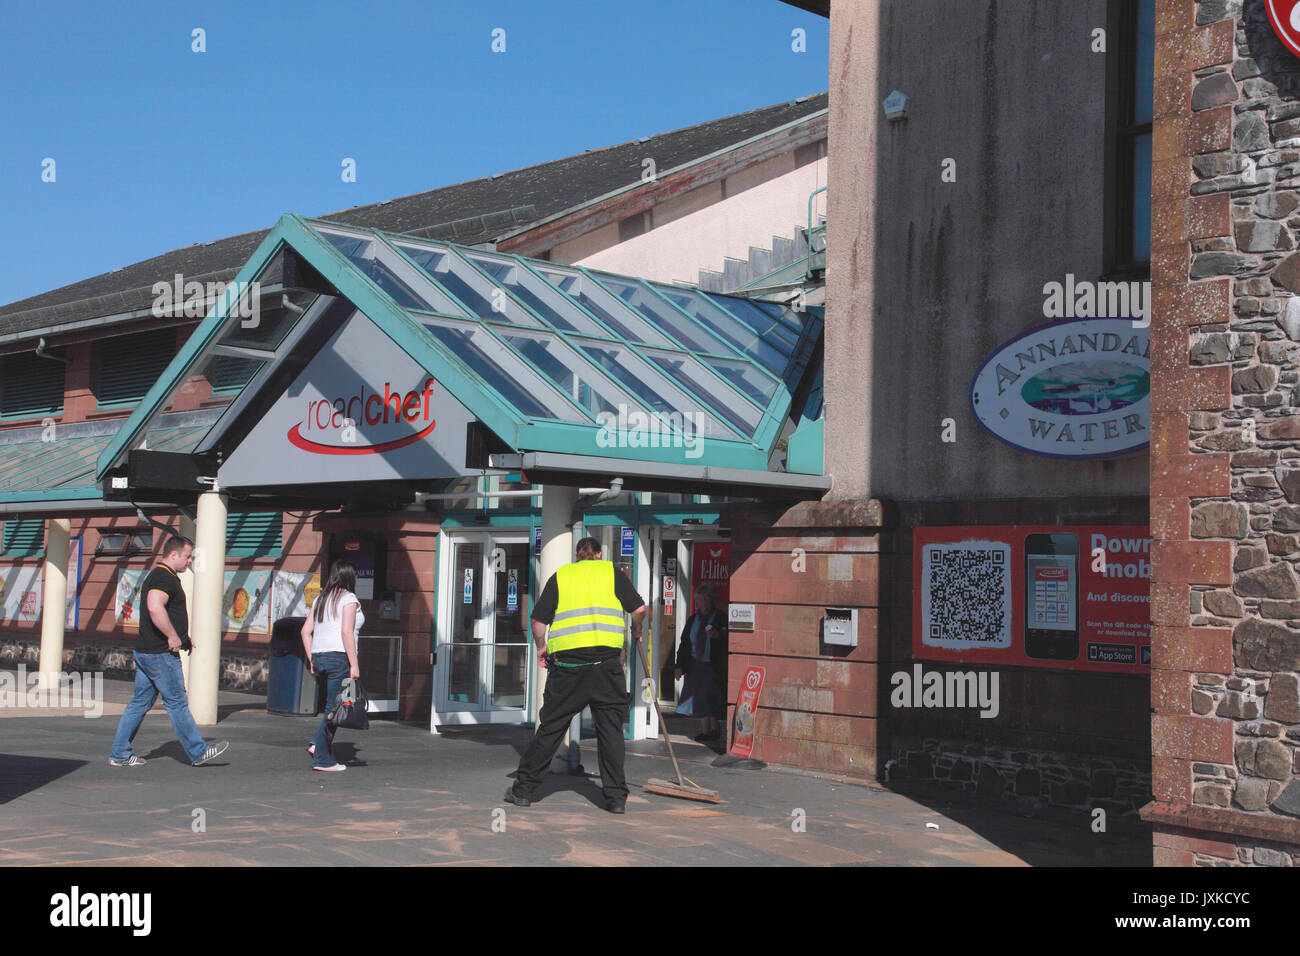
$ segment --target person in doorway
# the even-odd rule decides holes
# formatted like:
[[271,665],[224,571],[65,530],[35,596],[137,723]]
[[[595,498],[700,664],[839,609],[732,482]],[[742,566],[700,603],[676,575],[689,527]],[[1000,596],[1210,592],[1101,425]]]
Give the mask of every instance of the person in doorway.
[[624,669],[625,612],[632,614],[631,634],[640,644],[646,605],[630,581],[608,561],[602,560],[599,540],[588,537],[578,542],[576,562],[564,566],[549,578],[534,607],[531,626],[540,665],[547,668],[547,680],[536,732],[520,762],[515,780],[503,799],[522,808],[530,804],[572,717],[590,705],[598,736],[598,754],[606,811],[623,814],[628,794],[624,773],[624,744],[622,726],[630,700]]
[[210,745],[202,737],[190,712],[179,654],[180,650],[191,651],[195,645],[189,634],[186,600],[178,575],[190,566],[194,548],[193,540],[174,535],[165,542],[157,563],[140,585],[146,608],[139,625],[139,642],[133,656],[136,668],[134,695],[123,711],[108,762],[114,766],[139,766],[147,762],[133,752],[132,742],[145,716],[161,694],[177,737],[194,765],[200,766],[218,757],[228,749],[229,741],[219,741]]
[[357,636],[366,619],[355,592],[357,570],[351,562],[340,559],[330,569],[325,587],[317,598],[301,630],[301,635],[313,674],[326,676],[327,686],[325,713],[315,736],[307,750],[312,756],[312,770],[326,772],[343,772],[347,766],[337,760],[332,750],[332,744],[337,728],[330,724],[328,718],[346,677],[358,679],[360,675],[357,653]]
[[720,720],[725,719],[726,648],[726,614],[722,609],[714,607],[712,586],[703,583],[696,591],[696,609],[685,622],[675,664],[675,678],[684,680],[682,694],[677,704],[676,713],[683,716],[694,716],[702,719],[702,730],[696,740],[710,741],[720,737]]

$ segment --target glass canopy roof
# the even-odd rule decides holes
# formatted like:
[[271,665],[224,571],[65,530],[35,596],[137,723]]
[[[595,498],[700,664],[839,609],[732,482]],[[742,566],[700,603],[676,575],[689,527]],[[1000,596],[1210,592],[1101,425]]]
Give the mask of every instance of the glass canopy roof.
[[[216,306],[100,459],[101,476],[151,432],[153,420],[189,376],[202,375],[237,408],[264,384],[311,323],[332,308],[351,305],[376,322],[516,451],[556,451],[623,458],[658,457],[635,446],[599,452],[596,436],[612,417],[641,415],[666,431],[708,438],[713,462],[763,468],[781,433],[821,332],[822,317],[779,305],[491,251],[285,215],[235,282],[257,280],[278,292],[253,332],[242,326],[233,296]],[[280,273],[286,244],[328,279],[346,300],[283,285]],[[207,451],[219,441],[225,415],[190,450]]]

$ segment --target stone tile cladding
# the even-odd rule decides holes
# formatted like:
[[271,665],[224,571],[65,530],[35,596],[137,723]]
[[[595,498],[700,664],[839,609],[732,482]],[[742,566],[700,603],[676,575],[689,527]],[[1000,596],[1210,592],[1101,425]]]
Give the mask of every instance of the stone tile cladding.
[[[1152,196],[1152,420],[1151,473],[1153,670],[1151,677],[1153,802],[1143,815],[1157,824],[1156,863],[1192,865],[1290,865],[1300,840],[1300,595],[1296,566],[1300,557],[1300,223],[1300,59],[1286,51],[1269,26],[1263,2],[1234,0],[1157,0]],[[1217,833],[1213,841],[1187,834]]]

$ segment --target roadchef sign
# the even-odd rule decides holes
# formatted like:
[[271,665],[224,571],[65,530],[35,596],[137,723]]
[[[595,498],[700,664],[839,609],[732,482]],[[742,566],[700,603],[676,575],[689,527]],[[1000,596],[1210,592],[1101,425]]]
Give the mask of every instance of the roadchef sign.
[[1065,458],[1114,458],[1140,450],[1148,445],[1150,401],[1150,328],[1135,326],[1132,319],[1101,319],[1068,320],[1036,328],[1008,342],[988,358],[975,376],[971,392],[971,408],[981,425],[1004,443],[1033,454]]

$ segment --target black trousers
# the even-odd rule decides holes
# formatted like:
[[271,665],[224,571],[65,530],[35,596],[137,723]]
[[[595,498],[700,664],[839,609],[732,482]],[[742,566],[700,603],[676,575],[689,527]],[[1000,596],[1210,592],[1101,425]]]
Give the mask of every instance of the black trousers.
[[630,700],[622,664],[617,655],[608,660],[587,666],[571,667],[552,665],[549,670],[536,732],[520,763],[512,789],[517,795],[533,799],[573,716],[590,705],[597,731],[599,764],[605,799],[619,802],[625,801],[628,793],[624,772],[625,747],[622,728]]

